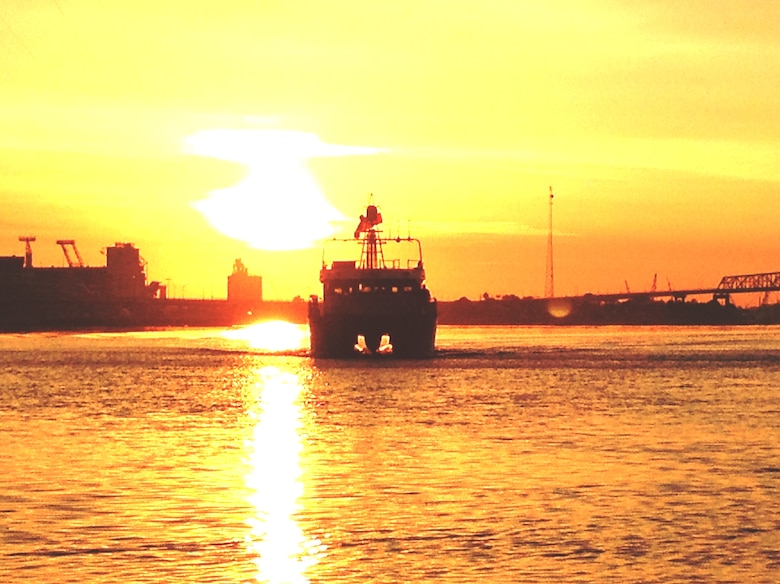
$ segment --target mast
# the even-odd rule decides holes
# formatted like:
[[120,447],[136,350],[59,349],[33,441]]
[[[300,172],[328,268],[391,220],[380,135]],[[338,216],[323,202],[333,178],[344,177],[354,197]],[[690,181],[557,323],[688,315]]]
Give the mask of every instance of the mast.
[[366,232],[362,242],[362,248],[360,268],[365,269],[381,269],[385,268],[383,251],[382,247],[384,243],[378,231],[373,228]]
[[361,215],[359,224],[355,232],[355,237],[358,238],[362,233],[362,248],[360,266],[361,269],[382,269],[385,267],[382,247],[383,243],[381,236],[378,236],[377,226],[382,222],[382,216],[375,205],[369,204],[366,210],[366,215]]

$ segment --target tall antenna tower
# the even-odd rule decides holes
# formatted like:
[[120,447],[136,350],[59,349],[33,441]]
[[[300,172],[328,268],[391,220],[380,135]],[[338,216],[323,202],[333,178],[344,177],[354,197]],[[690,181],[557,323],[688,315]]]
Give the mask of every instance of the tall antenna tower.
[[554,277],[553,254],[553,198],[554,198],[552,186],[549,186],[549,216],[548,239],[546,266],[545,289],[545,297],[550,298],[554,297]]

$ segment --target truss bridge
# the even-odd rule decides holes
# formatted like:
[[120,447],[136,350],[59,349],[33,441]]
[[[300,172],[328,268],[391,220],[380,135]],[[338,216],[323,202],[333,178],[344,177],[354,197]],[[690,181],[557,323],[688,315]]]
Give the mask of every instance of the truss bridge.
[[716,290],[713,294],[713,298],[729,301],[730,295],[736,293],[748,293],[753,292],[764,293],[764,303],[768,298],[770,293],[780,291],[780,272],[772,272],[770,273],[763,273],[746,275],[726,276],[722,278]]
[[767,292],[780,291],[780,272],[773,272],[771,273],[765,273],[748,275],[730,276],[723,277],[716,289],[724,292]]
[[654,290],[642,292],[630,292],[610,294],[588,294],[580,298],[604,302],[616,302],[626,300],[649,300],[657,298],[671,298],[677,301],[684,301],[689,296],[711,295],[714,300],[719,300],[728,303],[732,295],[746,293],[764,293],[764,300],[773,292],[780,292],[780,272],[724,276],[716,288],[687,289],[675,290]]

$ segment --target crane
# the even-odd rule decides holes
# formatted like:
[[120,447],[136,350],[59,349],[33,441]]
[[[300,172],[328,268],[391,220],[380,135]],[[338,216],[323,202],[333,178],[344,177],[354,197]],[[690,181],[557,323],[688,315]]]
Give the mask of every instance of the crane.
[[[84,267],[84,262],[77,248],[76,247],[75,240],[57,240],[56,243],[61,246],[69,267]],[[69,247],[72,249],[76,257],[76,261],[74,261],[69,252]]]
[[32,249],[30,243],[36,241],[36,236],[19,236],[19,241],[25,243],[25,258],[24,267],[28,268],[32,268]]

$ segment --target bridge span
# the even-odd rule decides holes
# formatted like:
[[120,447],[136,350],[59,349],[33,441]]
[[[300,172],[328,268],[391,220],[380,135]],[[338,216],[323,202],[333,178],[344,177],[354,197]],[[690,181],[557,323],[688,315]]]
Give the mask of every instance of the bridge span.
[[688,296],[712,295],[713,299],[729,303],[732,294],[761,293],[768,294],[772,292],[780,292],[780,272],[744,275],[724,276],[720,281],[717,287],[713,288],[670,290],[659,290],[605,294],[586,294],[581,296],[565,297],[558,297],[562,299],[575,300],[573,299],[592,300],[598,302],[617,302],[623,300],[650,300],[658,298],[671,298],[680,302],[685,301]]

